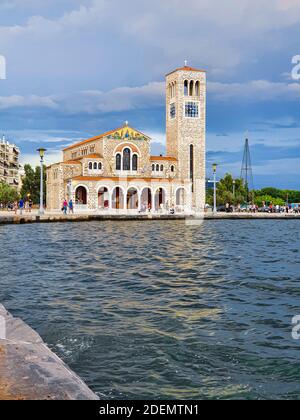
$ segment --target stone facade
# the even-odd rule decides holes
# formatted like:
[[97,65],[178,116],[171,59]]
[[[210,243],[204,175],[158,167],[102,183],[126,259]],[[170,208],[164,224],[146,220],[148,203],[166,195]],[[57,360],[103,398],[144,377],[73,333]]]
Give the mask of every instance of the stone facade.
[[184,67],[173,72],[166,76],[166,90],[167,112],[166,124],[167,136],[167,156],[151,156],[150,151],[151,138],[126,124],[122,127],[70,146],[63,151],[63,162],[52,165],[47,168],[47,206],[49,210],[60,210],[64,199],[73,200],[76,211],[92,211],[103,210],[153,212],[168,211],[173,208],[178,212],[203,211],[205,204],[205,135],[206,113],[206,72],[188,67]]
[[206,123],[206,72],[188,67],[184,67],[173,72],[167,75],[166,114],[167,138],[167,154],[178,158],[178,165],[179,177],[186,180],[190,180],[193,185],[193,207],[199,210],[203,209],[205,204],[205,183]]

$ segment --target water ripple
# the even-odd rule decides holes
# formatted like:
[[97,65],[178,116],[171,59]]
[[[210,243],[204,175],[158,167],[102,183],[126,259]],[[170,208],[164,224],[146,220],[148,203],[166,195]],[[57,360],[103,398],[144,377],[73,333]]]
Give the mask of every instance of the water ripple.
[[279,398],[299,399],[300,378],[299,343],[291,339],[291,318],[299,312],[299,235],[293,233],[299,229],[299,221],[241,221],[205,222],[202,227],[187,227],[181,222],[153,222],[146,223],[135,222],[62,224],[0,227],[1,255],[0,299],[15,316],[20,316],[41,334],[45,340],[96,392],[109,398],[147,398],[160,399],[188,398],[250,399]]

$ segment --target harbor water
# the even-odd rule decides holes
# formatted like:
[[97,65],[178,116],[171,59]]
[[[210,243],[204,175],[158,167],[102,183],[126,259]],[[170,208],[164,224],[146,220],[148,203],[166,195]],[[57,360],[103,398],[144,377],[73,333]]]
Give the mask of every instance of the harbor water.
[[300,313],[300,225],[298,220],[224,220],[220,221],[206,221],[200,226],[188,226],[182,221],[61,223],[36,225],[0,226],[1,254],[0,301],[16,317],[20,317],[40,334],[45,342],[101,397],[109,399],[231,399],[300,398],[300,341],[292,339],[292,318]]

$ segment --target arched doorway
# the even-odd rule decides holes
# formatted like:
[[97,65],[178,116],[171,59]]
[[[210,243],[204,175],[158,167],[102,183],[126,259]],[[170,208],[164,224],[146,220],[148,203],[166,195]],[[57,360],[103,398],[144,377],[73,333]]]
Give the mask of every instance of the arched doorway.
[[160,210],[162,211],[166,209],[166,193],[164,189],[163,188],[159,188],[156,190],[155,197],[155,209],[156,211]]
[[185,188],[181,187],[183,188],[178,188],[178,190],[176,192],[176,206],[180,211],[184,211],[188,203],[187,202],[187,193],[185,189]]
[[104,187],[101,187],[98,191],[98,207],[104,209],[110,208],[109,207],[109,193],[108,188]]
[[115,187],[113,191],[112,198],[112,208],[117,210],[124,209],[124,193],[121,187]]
[[136,188],[130,188],[127,193],[127,209],[130,210],[138,210],[139,203],[138,192]]
[[143,212],[150,211],[152,208],[152,192],[150,188],[144,188],[141,195],[141,211]]
[[80,186],[76,188],[75,195],[75,203],[78,205],[87,205],[87,190],[84,186]]

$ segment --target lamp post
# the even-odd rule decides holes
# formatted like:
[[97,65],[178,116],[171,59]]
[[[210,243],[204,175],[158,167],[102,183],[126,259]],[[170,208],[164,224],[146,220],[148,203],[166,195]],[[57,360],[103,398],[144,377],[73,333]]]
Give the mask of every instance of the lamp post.
[[236,181],[237,180],[233,180],[233,196],[235,197],[236,182]]
[[39,215],[43,215],[44,214],[44,210],[43,195],[44,195],[43,188],[43,171],[44,157],[46,150],[47,149],[41,148],[37,149],[38,153],[39,151],[41,167],[40,170],[40,202]]
[[217,213],[217,188],[216,190],[217,182],[217,177],[216,179],[217,173],[217,166],[218,166],[215,162],[213,165],[213,174],[214,192],[214,205],[213,212],[216,213]]

